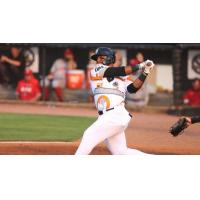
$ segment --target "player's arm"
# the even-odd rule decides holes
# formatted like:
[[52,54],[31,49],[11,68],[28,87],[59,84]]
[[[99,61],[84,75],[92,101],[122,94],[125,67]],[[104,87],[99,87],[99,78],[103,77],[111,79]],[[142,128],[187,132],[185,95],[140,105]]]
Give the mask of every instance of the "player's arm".
[[1,55],[1,60],[2,62],[6,62],[17,67],[20,67],[21,66],[21,62],[18,60],[13,59],[9,58],[8,57],[3,55],[2,57]]
[[137,78],[137,79],[127,86],[127,91],[130,93],[135,93],[141,88],[147,77],[150,73],[154,66],[153,62],[151,60],[149,64],[148,62],[144,68],[144,69],[141,73]]
[[195,117],[191,117],[191,124],[198,123],[200,122],[200,116],[193,116]]
[[39,85],[39,82],[37,82],[36,86],[35,84],[36,89],[35,87],[36,93],[35,97],[32,98],[31,101],[36,101],[40,100],[41,96],[42,96],[41,89]]
[[199,123],[200,121],[200,116],[196,116],[192,117],[183,117],[185,118],[187,123],[187,127],[191,125],[192,124]]
[[31,99],[32,103],[33,102],[40,100],[41,96],[41,93],[37,93],[36,96]]
[[104,71],[103,76],[104,77],[113,77],[126,76],[131,74],[134,73],[140,69],[144,69],[147,65],[152,66],[150,65],[154,65],[152,61],[148,60],[146,61],[141,63],[133,66],[117,67],[109,67]]
[[142,72],[138,77],[137,79],[127,86],[127,91],[130,93],[135,93],[141,88],[147,77],[149,73]]
[[141,70],[141,66],[139,64],[134,66],[117,67],[108,67],[105,71],[103,77],[113,77],[126,76],[131,74],[139,70],[140,68]]
[[54,79],[54,75],[56,71],[57,67],[58,59],[55,61],[54,62],[52,66],[48,75],[47,74],[47,78],[50,80],[53,80]]

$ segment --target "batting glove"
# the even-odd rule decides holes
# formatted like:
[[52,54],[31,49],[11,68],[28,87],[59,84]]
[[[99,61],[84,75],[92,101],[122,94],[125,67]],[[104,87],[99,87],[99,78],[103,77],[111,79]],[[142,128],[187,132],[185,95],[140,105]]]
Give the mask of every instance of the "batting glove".
[[144,69],[144,73],[149,74],[154,67],[156,65],[152,62],[154,61],[148,60],[147,60],[143,63],[145,63]]

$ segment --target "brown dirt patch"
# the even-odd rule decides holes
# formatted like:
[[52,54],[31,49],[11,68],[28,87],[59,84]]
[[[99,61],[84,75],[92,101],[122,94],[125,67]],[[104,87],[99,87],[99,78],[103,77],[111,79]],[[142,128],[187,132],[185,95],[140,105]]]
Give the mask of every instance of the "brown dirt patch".
[[[0,154],[3,155],[51,155],[73,155],[75,152],[78,146],[79,142],[33,142],[30,141],[26,142],[0,142]],[[94,155],[99,155],[104,154],[102,155],[109,154],[109,153],[103,145],[99,145],[92,153]]]
[[[166,115],[168,114],[154,113],[143,113],[132,113],[134,117],[133,118],[126,132],[128,146],[148,153],[161,154],[200,154],[200,124],[193,125],[186,130],[185,133],[178,137],[174,138],[168,133],[168,129],[172,123],[174,123],[177,119],[177,117]],[[39,154],[43,155],[47,154],[56,155],[69,154],[73,154],[77,148],[79,142],[0,142],[0,154],[22,154]],[[88,107],[89,108],[84,107],[80,108],[76,106],[70,107],[59,107],[51,105],[38,105],[20,104],[4,103],[0,105],[0,112],[19,113],[45,114],[52,115],[62,115],[85,116],[96,116],[96,110]],[[99,144],[94,150],[91,154],[109,154],[109,153],[103,144]]]

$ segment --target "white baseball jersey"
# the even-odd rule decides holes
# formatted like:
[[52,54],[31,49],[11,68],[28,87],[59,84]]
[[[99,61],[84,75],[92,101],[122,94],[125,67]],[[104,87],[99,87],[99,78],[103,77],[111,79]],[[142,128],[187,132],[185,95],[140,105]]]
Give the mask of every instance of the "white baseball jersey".
[[57,59],[53,64],[50,71],[54,76],[55,79],[61,79],[65,78],[65,77],[67,66],[66,62],[62,59]]
[[65,60],[61,59],[57,59],[53,64],[50,71],[53,76],[53,87],[60,87],[64,88],[65,86],[66,77],[67,63],[66,64]]
[[91,88],[94,95],[95,104],[98,111],[99,110],[100,111],[115,107],[115,106],[119,105],[125,101],[126,94],[127,90],[127,86],[132,83],[128,76],[122,77],[109,78],[103,77],[104,73],[108,67],[108,66],[101,64],[97,64],[91,71],[90,84],[91,82]]

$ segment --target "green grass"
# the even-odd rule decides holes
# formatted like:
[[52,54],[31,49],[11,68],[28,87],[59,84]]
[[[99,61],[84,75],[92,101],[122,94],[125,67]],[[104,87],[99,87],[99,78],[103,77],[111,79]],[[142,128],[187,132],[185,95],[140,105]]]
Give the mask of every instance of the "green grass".
[[3,141],[73,141],[79,139],[82,135],[85,129],[91,124],[95,121],[95,118],[89,117],[61,116],[51,116],[43,115],[21,114],[10,114],[0,113],[0,140]]

